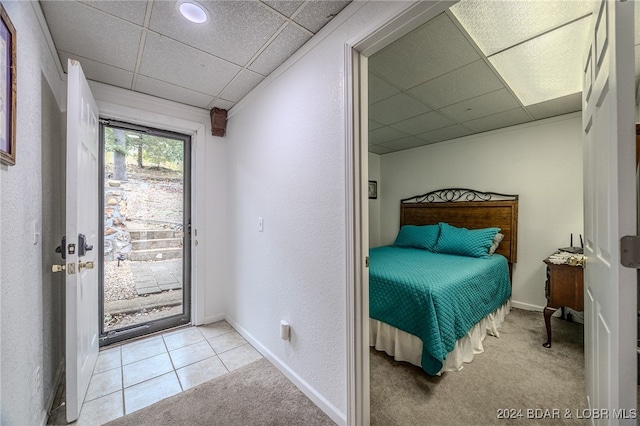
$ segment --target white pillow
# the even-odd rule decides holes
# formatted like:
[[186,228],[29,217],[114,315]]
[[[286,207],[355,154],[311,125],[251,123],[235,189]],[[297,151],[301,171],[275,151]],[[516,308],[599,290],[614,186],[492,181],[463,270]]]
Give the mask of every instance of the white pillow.
[[493,255],[498,247],[500,243],[503,239],[504,235],[500,233],[496,233],[496,234],[493,239],[492,244],[489,249],[489,255]]

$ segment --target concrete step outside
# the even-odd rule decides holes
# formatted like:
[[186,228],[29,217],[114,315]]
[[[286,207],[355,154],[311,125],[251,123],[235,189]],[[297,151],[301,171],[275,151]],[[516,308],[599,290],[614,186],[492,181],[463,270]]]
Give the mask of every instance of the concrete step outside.
[[177,259],[183,257],[183,252],[182,248],[158,248],[154,249],[135,250],[131,252],[128,257],[130,261],[153,261],[162,260]]
[[153,249],[168,248],[182,248],[182,238],[162,238],[160,239],[152,239],[132,240],[131,243],[132,249],[133,251]]
[[157,230],[152,229],[148,230],[129,230],[131,240],[146,240],[157,239],[178,238],[182,238],[182,231],[174,230]]

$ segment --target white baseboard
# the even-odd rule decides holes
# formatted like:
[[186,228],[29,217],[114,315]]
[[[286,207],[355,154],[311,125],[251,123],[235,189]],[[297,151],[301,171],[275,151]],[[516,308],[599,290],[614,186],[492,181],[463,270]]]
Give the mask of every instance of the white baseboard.
[[541,306],[525,303],[512,300],[511,304],[513,308],[516,308],[525,310],[541,312],[544,310],[544,306]]
[[[521,302],[512,301],[512,307],[525,310],[540,312],[544,312],[544,306],[539,306]],[[575,311],[568,307],[564,309],[566,314],[569,313],[571,314],[572,322],[580,323],[584,324],[584,316],[582,312]],[[561,309],[559,309],[552,315],[555,317],[561,317]]]
[[346,415],[339,410],[317,391],[307,382],[294,371],[290,368],[279,358],[257,340],[249,333],[237,323],[234,319],[227,316],[225,320],[257,350],[266,358],[293,383],[313,402],[326,414],[335,422],[339,425],[347,425]]
[[203,324],[195,324],[198,325],[204,325],[209,324],[220,321],[225,320],[226,316],[224,313],[220,313],[222,314],[218,314],[205,317],[204,320]]

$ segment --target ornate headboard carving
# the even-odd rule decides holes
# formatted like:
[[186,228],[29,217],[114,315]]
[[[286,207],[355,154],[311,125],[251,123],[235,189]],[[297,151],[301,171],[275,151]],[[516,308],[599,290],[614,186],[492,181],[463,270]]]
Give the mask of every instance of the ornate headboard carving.
[[401,200],[400,226],[409,224],[416,225],[436,224],[440,222],[446,222],[454,226],[475,229],[490,227],[499,227],[505,236],[496,253],[504,255],[510,264],[516,263],[517,257],[518,195],[512,195],[461,188],[448,188],[434,191]]

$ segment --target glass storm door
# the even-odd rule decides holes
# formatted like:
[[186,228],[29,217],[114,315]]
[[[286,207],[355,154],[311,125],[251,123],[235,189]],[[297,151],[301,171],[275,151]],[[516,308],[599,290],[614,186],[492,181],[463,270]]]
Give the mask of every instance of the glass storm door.
[[190,136],[115,121],[103,120],[101,124],[102,190],[103,233],[101,248],[101,346],[191,322],[190,321]]

